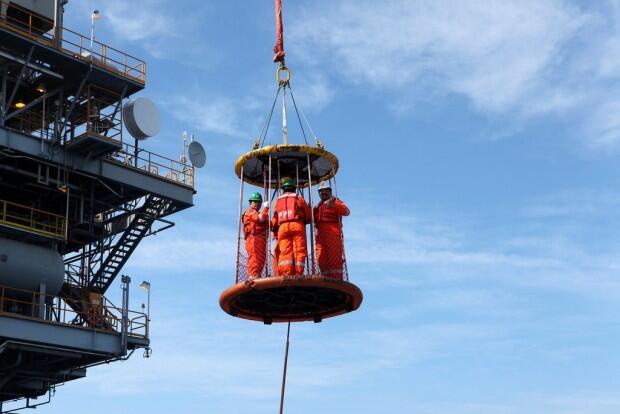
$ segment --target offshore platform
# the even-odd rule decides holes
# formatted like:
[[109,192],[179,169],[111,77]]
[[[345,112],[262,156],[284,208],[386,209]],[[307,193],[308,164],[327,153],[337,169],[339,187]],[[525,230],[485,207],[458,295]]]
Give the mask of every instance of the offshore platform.
[[[0,0],[0,412],[11,412],[7,406],[30,407],[46,403],[57,385],[84,377],[88,367],[126,358],[137,349],[149,350],[149,319],[144,309],[133,311],[128,308],[130,278],[121,274],[121,270],[143,238],[174,225],[165,217],[194,205],[194,166],[183,157],[178,161],[155,154],[140,147],[141,141],[159,131],[159,116],[147,98],[128,99],[145,88],[146,63],[130,55],[63,26],[63,12],[68,0]],[[120,304],[113,304],[105,295],[119,275],[123,292]]]

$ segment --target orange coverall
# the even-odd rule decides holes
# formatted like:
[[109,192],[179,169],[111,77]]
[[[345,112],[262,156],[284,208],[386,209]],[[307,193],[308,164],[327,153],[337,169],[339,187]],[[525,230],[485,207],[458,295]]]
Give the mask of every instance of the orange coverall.
[[330,208],[326,202],[321,201],[314,209],[314,218],[316,229],[316,245],[318,264],[322,275],[330,277],[342,278],[343,274],[343,254],[342,231],[341,218],[350,214],[348,207],[340,200],[335,197]]
[[289,275],[303,275],[304,271],[307,254],[307,248],[305,227],[306,221],[310,218],[311,210],[303,198],[292,192],[286,192],[278,197],[274,210],[274,215],[272,219],[272,226],[278,228],[276,249],[279,253],[278,266],[278,275],[284,276]]
[[259,277],[265,264],[266,256],[267,232],[269,213],[268,209],[264,208],[260,214],[256,209],[250,207],[243,213],[243,225],[246,251],[248,255],[247,266],[247,273],[249,278]]

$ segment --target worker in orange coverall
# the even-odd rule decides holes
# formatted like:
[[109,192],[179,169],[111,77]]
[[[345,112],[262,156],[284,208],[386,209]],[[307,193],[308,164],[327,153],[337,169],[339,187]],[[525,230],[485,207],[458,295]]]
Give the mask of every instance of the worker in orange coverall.
[[242,217],[246,251],[248,255],[247,268],[248,278],[252,279],[260,276],[266,260],[266,251],[269,213],[268,206],[268,200],[264,203],[262,211],[259,212],[262,202],[262,197],[260,193],[255,192],[250,195],[249,201],[250,205],[244,213]]
[[281,184],[283,192],[276,201],[274,207],[274,214],[272,220],[272,227],[278,228],[276,249],[279,253],[277,265],[277,274],[281,276],[300,275],[304,275],[305,264],[307,256],[307,248],[305,227],[311,218],[311,210],[301,195],[296,194],[294,181],[290,178],[283,178]]
[[316,247],[318,264],[322,275],[337,278],[342,278],[343,274],[343,267],[344,263],[343,258],[342,226],[341,221],[343,216],[348,216],[350,212],[347,206],[339,199],[334,197],[329,182],[325,181],[320,183],[318,188],[320,201],[314,209],[314,221],[316,229]]

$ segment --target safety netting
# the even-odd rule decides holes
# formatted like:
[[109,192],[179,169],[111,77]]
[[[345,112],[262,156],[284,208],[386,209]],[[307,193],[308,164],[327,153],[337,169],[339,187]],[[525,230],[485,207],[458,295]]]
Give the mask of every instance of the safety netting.
[[[285,276],[310,276],[314,275],[348,281],[348,273],[342,236],[336,237],[332,236],[323,242],[320,235],[318,241],[314,243],[314,247],[305,252],[305,258],[299,259],[294,254],[292,258],[282,258],[279,251],[280,246],[276,238],[269,240],[264,237],[249,236],[241,240],[237,255],[237,262],[235,283],[241,283],[252,279]],[[302,266],[294,266],[300,259],[303,264],[303,272],[298,272]],[[307,246],[311,246],[312,238],[306,237]],[[315,232],[314,240],[318,239]]]

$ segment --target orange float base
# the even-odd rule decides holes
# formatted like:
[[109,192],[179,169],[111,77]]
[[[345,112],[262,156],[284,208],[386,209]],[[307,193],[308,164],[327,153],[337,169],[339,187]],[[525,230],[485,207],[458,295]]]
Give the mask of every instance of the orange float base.
[[262,321],[267,324],[274,322],[285,322],[310,321],[319,322],[323,319],[343,314],[356,310],[361,304],[363,297],[361,290],[351,282],[315,275],[310,276],[294,276],[258,278],[239,283],[225,290],[220,297],[220,305],[224,311],[233,316],[251,320]]

